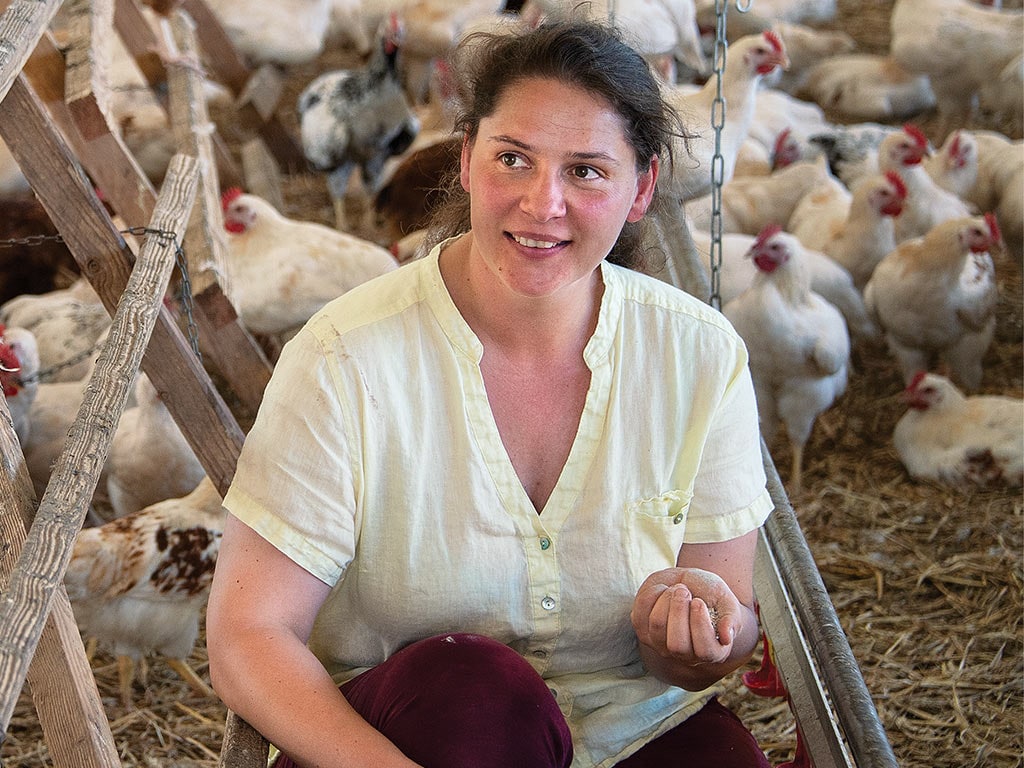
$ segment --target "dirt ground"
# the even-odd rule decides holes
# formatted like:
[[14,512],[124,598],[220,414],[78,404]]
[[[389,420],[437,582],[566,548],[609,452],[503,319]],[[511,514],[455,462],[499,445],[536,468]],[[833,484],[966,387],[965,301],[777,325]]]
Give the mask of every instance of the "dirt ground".
[[[883,346],[861,343],[854,348],[849,389],[839,402],[818,420],[805,451],[804,491],[790,499],[900,765],[906,768],[1010,768],[1024,765],[1024,680],[1022,573],[1024,498],[1019,491],[956,489],[910,480],[892,446],[892,430],[904,407],[898,399],[902,381]],[[224,708],[219,703],[194,695],[160,660],[151,660],[145,683],[136,683],[134,707],[126,709],[118,702],[116,663],[101,652],[94,661],[94,674],[125,766],[214,767],[223,737]],[[1001,294],[996,339],[986,358],[982,392],[1023,397],[1021,254],[996,255]],[[774,764],[792,758],[796,730],[785,702],[754,697],[739,684],[737,675],[730,681],[725,698],[749,724]],[[892,0],[840,0],[836,27],[849,33],[865,53],[887,51]],[[0,753],[4,767],[34,768],[52,765],[27,691],[20,701]],[[333,216],[322,175],[299,173],[284,178],[286,214],[331,224]],[[280,112],[294,126],[293,95],[332,60],[330,53],[315,64],[291,72]],[[784,481],[788,480],[789,449],[782,440],[770,447]],[[206,656],[201,637],[190,662],[205,676]],[[245,137],[224,126],[221,131],[236,149]],[[935,121],[932,113],[914,119],[928,133]]]

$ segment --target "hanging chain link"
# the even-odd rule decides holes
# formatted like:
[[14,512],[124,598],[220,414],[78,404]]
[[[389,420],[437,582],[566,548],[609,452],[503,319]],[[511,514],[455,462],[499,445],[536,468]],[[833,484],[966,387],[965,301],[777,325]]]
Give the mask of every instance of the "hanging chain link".
[[[179,297],[186,319],[186,334],[193,352],[200,361],[202,360],[198,339],[198,326],[194,317],[194,304],[185,254],[174,232],[139,226],[121,230],[119,234],[129,234],[135,236],[151,235],[158,238],[163,246],[173,242],[175,249],[175,262],[181,276]],[[19,380],[23,384],[41,381],[64,369],[74,366],[91,356],[104,342],[99,341],[88,349],[80,351],[66,360]],[[64,242],[64,238],[61,234],[51,235],[47,234],[0,240],[0,248],[19,246],[35,247],[48,242]]]
[[[722,190],[724,183],[724,158],[721,152],[721,138],[726,119],[727,105],[726,100],[722,93],[722,85],[727,55],[728,44],[726,35],[728,0],[715,0],[716,28],[713,70],[716,81],[716,94],[712,104],[711,122],[715,137],[711,173],[712,184],[711,195],[712,208],[711,215],[710,273],[711,293],[709,300],[714,308],[721,310],[722,221]],[[736,0],[737,11],[741,13],[749,13],[754,0]]]
[[727,103],[722,93],[723,76],[726,60],[728,44],[726,37],[727,0],[715,0],[716,27],[715,46],[713,57],[713,70],[716,83],[715,97],[712,103],[711,122],[714,133],[714,151],[711,167],[711,199],[712,203],[711,222],[710,265],[710,303],[716,309],[721,310],[721,298],[720,285],[722,254],[722,187],[724,183],[724,158],[721,152],[722,131],[725,124]]

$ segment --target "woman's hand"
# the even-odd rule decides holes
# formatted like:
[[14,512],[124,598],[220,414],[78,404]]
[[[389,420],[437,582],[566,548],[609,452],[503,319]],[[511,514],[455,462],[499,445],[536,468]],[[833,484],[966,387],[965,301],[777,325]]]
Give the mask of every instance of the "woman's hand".
[[733,641],[742,627],[743,615],[740,602],[724,580],[712,572],[696,568],[675,567],[656,572],[647,578],[637,593],[631,613],[631,620],[639,641],[661,657],[692,666],[720,663],[730,658]]

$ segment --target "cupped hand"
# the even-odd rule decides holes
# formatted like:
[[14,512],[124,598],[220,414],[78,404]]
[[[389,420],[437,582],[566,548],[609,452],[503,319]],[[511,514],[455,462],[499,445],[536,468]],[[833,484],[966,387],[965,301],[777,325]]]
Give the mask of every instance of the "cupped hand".
[[695,568],[668,568],[654,573],[646,579],[637,592],[631,613],[631,620],[639,642],[649,647],[659,655],[691,666],[723,662],[730,657],[734,638],[739,634],[742,620],[741,604],[725,581],[712,572]]

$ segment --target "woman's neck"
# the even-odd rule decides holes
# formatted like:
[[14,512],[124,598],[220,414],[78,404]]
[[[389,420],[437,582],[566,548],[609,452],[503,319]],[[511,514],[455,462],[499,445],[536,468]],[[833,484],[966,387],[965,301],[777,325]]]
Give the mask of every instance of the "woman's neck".
[[494,281],[486,281],[475,275],[469,261],[469,242],[470,234],[449,246],[441,255],[440,265],[442,277],[457,308],[486,349],[493,346],[500,347],[507,356],[525,359],[547,358],[581,354],[596,327],[603,290],[600,272],[596,271],[589,280],[563,288],[554,295],[533,298],[516,295]]

